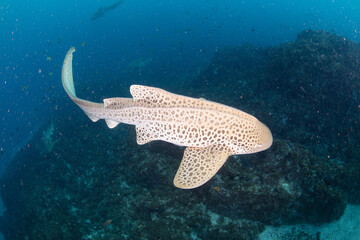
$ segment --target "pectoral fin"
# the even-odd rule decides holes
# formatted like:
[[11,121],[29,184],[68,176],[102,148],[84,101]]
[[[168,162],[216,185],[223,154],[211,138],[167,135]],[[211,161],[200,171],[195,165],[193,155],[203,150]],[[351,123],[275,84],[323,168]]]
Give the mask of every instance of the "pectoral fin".
[[179,188],[188,189],[195,188],[200,186],[207,182],[211,178],[212,178],[225,162],[231,154],[230,150],[225,146],[211,146],[203,148],[186,147],[183,158],[179,168],[175,176],[174,181],[174,185]]

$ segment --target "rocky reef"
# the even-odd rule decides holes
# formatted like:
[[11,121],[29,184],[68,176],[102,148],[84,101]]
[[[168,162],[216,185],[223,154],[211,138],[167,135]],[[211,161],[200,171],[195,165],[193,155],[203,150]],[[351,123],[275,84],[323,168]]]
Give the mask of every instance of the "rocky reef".
[[[360,71],[358,61],[360,57],[359,45],[329,32],[306,30],[298,35],[296,40],[279,46],[264,48],[249,46],[222,49],[215,54],[211,63],[188,88],[188,96],[201,97],[236,107],[254,115],[271,128],[274,135],[274,145],[268,150],[258,154],[234,156],[230,157],[218,174],[202,187],[191,190],[176,189],[171,183],[182,156],[183,148],[162,142],[154,142],[140,146],[136,145],[134,126],[119,125],[116,129],[108,129],[104,122],[91,123],[85,115],[78,114],[79,109],[61,110],[53,117],[54,125],[51,136],[58,142],[52,146],[52,151],[41,151],[43,131],[47,129],[47,123],[17,155],[1,180],[1,196],[7,209],[0,224],[0,229],[8,239],[117,239],[220,239],[255,240],[264,229],[265,224],[278,225],[296,223],[322,223],[338,219],[343,213],[347,202],[358,204],[360,200],[359,128],[360,110]],[[296,234],[304,239],[307,234],[295,233],[285,239],[296,239]]]

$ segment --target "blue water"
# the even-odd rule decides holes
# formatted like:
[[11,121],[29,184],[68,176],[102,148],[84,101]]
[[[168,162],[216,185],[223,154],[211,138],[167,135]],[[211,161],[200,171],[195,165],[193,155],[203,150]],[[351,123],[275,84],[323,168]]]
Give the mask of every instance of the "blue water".
[[[5,0],[0,3],[0,53],[0,111],[2,124],[0,130],[1,163],[7,162],[19,148],[25,144],[30,136],[43,121],[47,120],[56,106],[63,103],[65,94],[60,84],[60,74],[62,62],[66,52],[72,45],[79,49],[76,60],[80,67],[76,67],[76,73],[85,85],[95,80],[97,86],[101,84],[95,73],[105,76],[117,76],[120,85],[122,71],[131,61],[140,57],[152,58],[154,64],[168,70],[163,74],[171,74],[171,72],[194,74],[208,62],[214,51],[224,46],[235,46],[247,43],[263,46],[275,45],[293,40],[298,32],[308,28],[332,31],[356,42],[359,37],[358,31],[360,3],[356,1],[247,1],[186,0],[182,1],[126,1],[115,9],[109,12],[104,16],[93,21],[89,20],[99,7],[111,5],[114,1],[9,1]],[[154,79],[151,85],[161,85],[161,79]],[[126,82],[124,89],[133,82]]]
[[[127,93],[130,84],[145,82],[149,85],[170,89],[177,85],[181,75],[196,75],[209,63],[210,59],[219,48],[249,43],[259,46],[277,45],[294,40],[297,34],[304,29],[325,30],[333,32],[356,42],[359,40],[360,8],[360,1],[312,0],[294,1],[212,0],[150,1],[126,0],[115,9],[106,13],[103,17],[93,20],[91,18],[98,8],[111,5],[115,0],[97,1],[42,1],[36,0],[16,1],[2,0],[0,4],[0,120],[0,173],[5,171],[7,164],[19,149],[26,146],[28,140],[44,122],[49,120],[57,109],[69,101],[61,85],[61,72],[62,62],[67,51],[72,45],[78,49],[74,61],[76,65],[74,74],[82,88],[90,88],[94,95],[86,96],[98,101],[105,96],[109,97],[122,96]],[[125,70],[132,61],[141,57],[151,59],[152,71],[138,72],[133,82]],[[116,95],[109,86],[115,83],[123,87],[124,91]],[[172,75],[177,76],[173,82],[169,81]]]

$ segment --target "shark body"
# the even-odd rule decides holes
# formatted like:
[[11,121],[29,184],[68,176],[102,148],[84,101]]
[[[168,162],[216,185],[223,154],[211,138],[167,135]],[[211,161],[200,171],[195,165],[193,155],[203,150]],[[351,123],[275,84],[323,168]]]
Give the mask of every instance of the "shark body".
[[179,188],[188,189],[199,187],[215,175],[230,155],[254,153],[265,150],[272,145],[272,134],[268,128],[254,117],[240,110],[221,104],[205,100],[188,97],[171,93],[158,88],[136,85],[130,86],[130,91],[133,98],[113,98],[103,99],[104,103],[96,103],[81,99],[76,96],[73,80],[72,67],[72,60],[75,49],[73,46],[68,52],[63,63],[62,76],[62,83],[66,92],[73,102],[77,104],[93,122],[104,118],[109,128],[114,128],[120,123],[136,125],[137,143],[144,144],[156,140],[160,140],[186,147],[183,158],[174,179],[174,185]]

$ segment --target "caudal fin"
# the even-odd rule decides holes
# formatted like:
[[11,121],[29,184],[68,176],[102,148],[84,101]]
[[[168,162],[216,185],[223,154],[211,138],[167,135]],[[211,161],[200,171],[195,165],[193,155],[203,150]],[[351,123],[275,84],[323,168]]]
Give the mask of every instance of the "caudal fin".
[[71,99],[76,98],[76,94],[73,80],[72,63],[73,56],[73,52],[75,52],[75,47],[71,47],[69,51],[67,53],[63,63],[62,74],[62,84],[65,90]]
[[67,53],[63,63],[62,74],[62,83],[63,87],[68,95],[74,103],[76,103],[85,113],[91,120],[95,122],[96,121],[100,119],[104,114],[103,115],[104,104],[96,103],[78,98],[76,95],[73,79],[72,65],[73,53],[74,51],[75,53],[75,48],[71,47],[69,51]]

